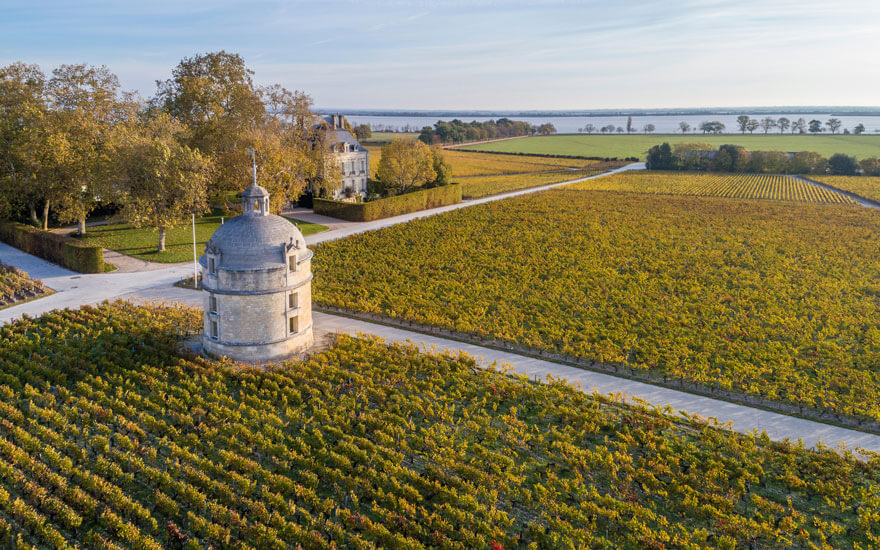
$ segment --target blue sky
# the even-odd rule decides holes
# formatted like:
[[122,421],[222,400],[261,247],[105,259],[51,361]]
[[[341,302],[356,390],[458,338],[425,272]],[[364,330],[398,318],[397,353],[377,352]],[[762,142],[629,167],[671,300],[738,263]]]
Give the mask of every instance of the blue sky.
[[0,64],[18,60],[40,64],[47,72],[60,63],[105,64],[119,76],[123,86],[149,96],[183,56],[223,49],[242,54],[260,84],[276,83],[310,93],[318,106],[344,108],[433,109],[564,109],[804,105],[880,105],[880,3],[876,0],[684,0],[580,1],[576,0],[268,1],[78,1],[0,0]]

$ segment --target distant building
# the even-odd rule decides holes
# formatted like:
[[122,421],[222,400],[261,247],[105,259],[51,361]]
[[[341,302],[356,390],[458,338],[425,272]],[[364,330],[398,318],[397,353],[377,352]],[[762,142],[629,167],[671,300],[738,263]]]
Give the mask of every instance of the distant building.
[[229,219],[214,232],[200,261],[204,294],[204,319],[203,350],[211,356],[227,356],[235,360],[255,363],[282,359],[309,349],[313,342],[311,310],[311,252],[298,228],[288,220],[269,212],[269,194],[264,188],[254,185],[242,193],[243,215]]
[[369,176],[369,152],[360,145],[354,135],[345,128],[345,121],[342,115],[336,114],[322,117],[320,125],[329,132],[330,143],[338,165],[342,173],[342,183],[341,188],[333,192],[331,198],[338,199],[352,198],[357,195],[364,196],[367,192],[367,183]]

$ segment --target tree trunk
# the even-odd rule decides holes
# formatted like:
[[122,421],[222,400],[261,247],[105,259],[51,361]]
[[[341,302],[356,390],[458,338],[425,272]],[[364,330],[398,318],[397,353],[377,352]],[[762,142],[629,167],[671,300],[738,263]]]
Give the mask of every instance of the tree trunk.
[[158,252],[162,252],[166,250],[165,242],[166,236],[166,227],[159,227],[159,235]]
[[29,212],[30,216],[30,219],[34,226],[38,226],[40,223],[37,213],[36,208],[33,203],[28,203]]
[[86,222],[85,218],[81,218],[78,223],[78,232],[80,236],[81,236],[85,235],[86,231]]
[[46,201],[43,208],[42,226],[42,230],[47,231],[48,229],[49,203],[50,202]]

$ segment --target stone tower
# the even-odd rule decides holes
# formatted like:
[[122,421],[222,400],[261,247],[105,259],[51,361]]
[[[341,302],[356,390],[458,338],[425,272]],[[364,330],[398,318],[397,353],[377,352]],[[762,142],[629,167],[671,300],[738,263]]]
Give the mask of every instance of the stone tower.
[[203,350],[211,356],[227,356],[237,361],[258,362],[278,360],[307,350],[313,343],[311,311],[311,251],[306,248],[303,236],[296,226],[286,219],[269,213],[269,192],[254,184],[242,194],[243,214],[227,221],[216,230],[207,245],[206,252],[200,259],[204,297],[204,317]]

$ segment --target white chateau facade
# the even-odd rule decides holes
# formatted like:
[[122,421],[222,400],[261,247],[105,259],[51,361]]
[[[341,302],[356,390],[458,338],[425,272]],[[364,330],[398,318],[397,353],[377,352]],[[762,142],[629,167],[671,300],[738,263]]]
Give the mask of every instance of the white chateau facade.
[[234,360],[254,363],[278,360],[307,350],[313,343],[311,307],[311,251],[306,247],[304,238],[296,226],[285,218],[271,214],[269,210],[269,192],[254,184],[242,194],[243,214],[227,221],[216,230],[207,245],[206,251],[199,261],[202,267],[202,286],[204,294],[204,317],[203,350],[211,356],[226,356]]
[[351,198],[355,195],[365,196],[367,192],[367,183],[369,176],[369,151],[362,147],[352,133],[345,129],[344,119],[341,114],[324,116],[321,124],[326,126],[337,163],[342,173],[342,185],[340,189],[336,190],[331,198],[338,199]]

